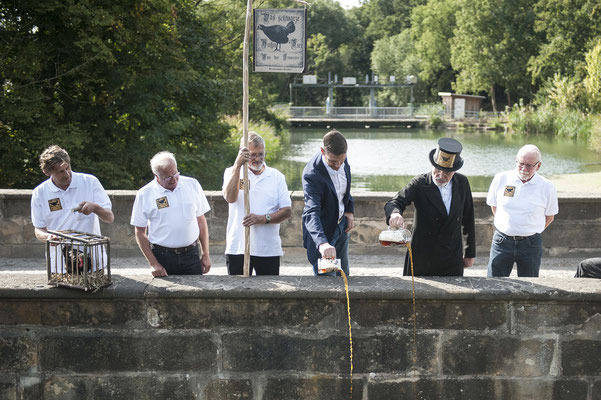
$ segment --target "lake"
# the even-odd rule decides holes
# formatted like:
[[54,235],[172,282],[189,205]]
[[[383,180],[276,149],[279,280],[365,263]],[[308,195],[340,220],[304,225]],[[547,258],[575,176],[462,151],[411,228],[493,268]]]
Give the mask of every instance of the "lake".
[[[542,153],[542,163],[539,173],[544,176],[601,171],[601,156],[580,143],[541,136],[522,136],[505,134],[501,132],[460,131],[388,128],[376,129],[341,129],[348,143],[347,159],[351,167],[352,175],[352,190],[371,192],[382,191],[398,191],[416,175],[431,170],[429,155],[430,151],[435,148],[440,137],[452,137],[460,141],[463,146],[462,157],[465,163],[459,172],[467,176],[474,192],[486,192],[495,173],[515,168],[515,156],[519,148],[525,144],[530,143],[537,145]],[[286,175],[289,190],[302,190],[301,176],[303,168],[310,158],[318,151],[326,129],[292,128],[290,136],[290,143],[285,144],[285,155],[283,160],[270,164]]]

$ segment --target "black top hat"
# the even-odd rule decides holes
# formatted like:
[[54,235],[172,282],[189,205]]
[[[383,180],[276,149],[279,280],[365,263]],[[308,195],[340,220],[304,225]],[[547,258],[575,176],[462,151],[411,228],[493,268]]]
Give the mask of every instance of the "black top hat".
[[432,150],[429,155],[430,161],[435,168],[445,171],[456,171],[462,167],[464,162],[460,155],[462,148],[461,143],[454,139],[450,138],[440,138],[438,141],[438,147]]

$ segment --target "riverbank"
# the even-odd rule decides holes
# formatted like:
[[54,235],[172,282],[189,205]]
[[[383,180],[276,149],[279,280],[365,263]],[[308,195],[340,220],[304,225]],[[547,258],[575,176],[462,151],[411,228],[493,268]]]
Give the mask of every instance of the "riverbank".
[[573,174],[564,174],[548,176],[547,178],[551,180],[555,185],[558,191],[562,193],[586,193],[601,194],[601,171],[596,172]]

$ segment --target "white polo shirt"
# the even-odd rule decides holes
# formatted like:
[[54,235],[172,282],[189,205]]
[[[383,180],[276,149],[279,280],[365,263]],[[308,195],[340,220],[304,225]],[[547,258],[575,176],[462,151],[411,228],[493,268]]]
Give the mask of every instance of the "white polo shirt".
[[176,248],[188,246],[196,242],[199,236],[199,230],[197,218],[203,215],[211,209],[200,184],[195,178],[180,176],[176,188],[172,191],[164,188],[154,179],[137,192],[132,211],[130,224],[137,227],[148,227],[148,235],[150,243],[171,248]]
[[[284,175],[277,170],[266,165],[262,174],[256,175],[249,170],[248,175],[250,184],[249,191],[249,197],[250,213],[261,215],[272,214],[282,208],[291,206],[291,201]],[[250,229],[250,254],[254,256],[267,257],[279,256],[283,255],[279,232],[280,224],[271,223],[260,225],[253,225]],[[245,240],[245,227],[241,224],[245,215],[244,204],[244,190],[240,189],[236,203],[229,203],[229,209],[226,236],[226,245],[225,254],[237,255],[244,254]],[[225,194],[225,187],[234,167],[226,168],[224,175],[223,193]],[[242,182],[243,174],[243,168],[240,172],[240,182]]]
[[494,225],[497,230],[510,236],[529,236],[543,231],[545,227],[546,217],[556,215],[559,210],[558,206],[557,191],[553,183],[536,173],[529,182],[523,183],[515,170],[498,173],[493,179],[487,195],[487,205],[497,207],[494,219]]
[[[77,207],[81,202],[86,201],[97,203],[103,208],[112,209],[112,204],[102,185],[95,176],[82,173],[72,172],[72,181],[67,189],[63,190],[55,185],[50,178],[45,181],[34,189],[31,198],[31,217],[33,226],[37,228],[46,228],[50,230],[75,230],[100,235],[101,231],[98,216],[92,213],[87,216],[79,212],[72,212],[71,209]],[[55,264],[55,257],[51,257],[52,272],[57,272]],[[94,268],[100,261],[93,260]],[[104,253],[104,261],[107,255]],[[106,260],[102,263],[106,266]]]

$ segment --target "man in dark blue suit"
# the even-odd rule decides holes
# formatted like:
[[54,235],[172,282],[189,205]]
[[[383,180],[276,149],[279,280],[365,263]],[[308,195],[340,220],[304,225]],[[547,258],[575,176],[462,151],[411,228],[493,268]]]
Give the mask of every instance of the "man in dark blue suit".
[[341,259],[341,269],[349,275],[348,250],[348,233],[354,226],[354,203],[350,193],[351,179],[350,166],[346,160],[347,146],[346,138],[339,132],[333,129],[324,136],[321,151],[310,160],[304,169],[302,179],[305,204],[302,217],[303,225],[303,243],[307,251],[308,260],[313,266],[314,274],[318,275],[318,258]]

